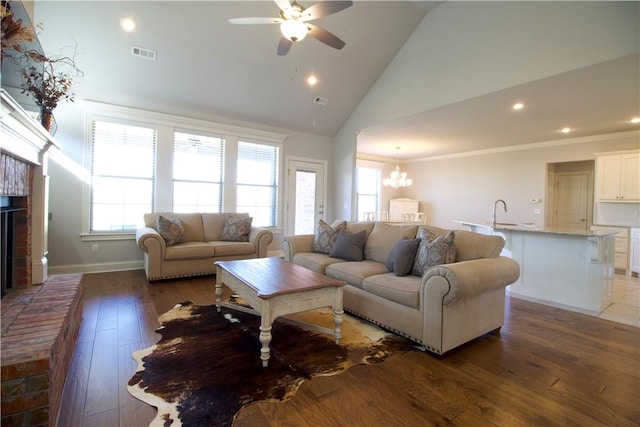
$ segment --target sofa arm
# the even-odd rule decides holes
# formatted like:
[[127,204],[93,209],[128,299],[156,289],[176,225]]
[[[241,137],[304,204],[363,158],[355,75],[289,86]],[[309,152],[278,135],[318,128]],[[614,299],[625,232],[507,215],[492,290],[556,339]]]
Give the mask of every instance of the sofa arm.
[[256,256],[259,258],[265,258],[267,255],[267,250],[269,245],[273,240],[273,234],[271,230],[265,228],[257,227],[252,227],[249,236],[249,242],[254,243],[256,247]]
[[163,259],[166,248],[166,242],[162,237],[155,229],[148,227],[143,227],[136,230],[136,241],[139,248],[144,252],[152,256],[156,256],[160,259]]
[[313,252],[313,243],[315,235],[313,234],[306,235],[296,235],[286,236],[283,240],[282,244],[284,255],[284,259],[289,262],[293,262],[293,258],[296,253],[305,252]]
[[[450,304],[456,301],[471,298],[486,291],[508,286],[516,281],[520,274],[520,268],[517,262],[507,257],[502,256],[498,257],[478,259],[436,266],[431,268],[424,273],[421,282],[421,294],[426,293],[430,296],[434,293],[441,297],[444,305]],[[420,298],[424,301],[424,294]]]

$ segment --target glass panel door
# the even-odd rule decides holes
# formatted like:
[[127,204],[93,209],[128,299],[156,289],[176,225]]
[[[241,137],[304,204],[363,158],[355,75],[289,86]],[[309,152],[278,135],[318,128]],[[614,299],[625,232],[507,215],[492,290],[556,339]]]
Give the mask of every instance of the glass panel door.
[[324,164],[304,161],[292,161],[289,162],[288,184],[289,188],[288,194],[287,213],[287,234],[314,234],[319,220],[324,218]]

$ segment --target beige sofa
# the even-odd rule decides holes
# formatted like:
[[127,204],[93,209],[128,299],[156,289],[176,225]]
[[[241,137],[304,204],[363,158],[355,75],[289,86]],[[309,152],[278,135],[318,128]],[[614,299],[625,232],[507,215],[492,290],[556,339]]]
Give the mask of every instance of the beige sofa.
[[[214,262],[220,260],[230,260],[266,257],[268,245],[272,242],[273,238],[272,232],[266,229],[257,227],[251,227],[246,241],[221,241],[227,218],[239,219],[248,218],[248,214],[242,213],[165,213],[149,213],[144,215],[145,227],[137,229],[136,236],[137,245],[144,253],[144,268],[148,281],[199,275],[214,274],[216,270]],[[183,229],[182,242],[170,245],[165,240],[158,231],[158,215],[168,218],[178,219]]]
[[313,251],[315,235],[302,235],[288,236],[283,240],[283,250],[287,261],[300,265],[319,273],[346,281],[348,285],[344,289],[344,304],[345,310],[396,332],[424,345],[430,351],[440,355],[486,333],[499,330],[504,321],[505,303],[505,287],[518,279],[520,272],[519,265],[511,258],[499,256],[505,243],[501,237],[484,235],[462,230],[455,230],[455,262],[431,267],[420,277],[412,275],[397,276],[386,268],[386,260],[395,243],[403,237],[415,238],[419,227],[425,227],[439,237],[449,231],[434,226],[396,225],[378,222],[347,223],[346,231],[353,233],[366,229],[366,241],[362,261],[347,261]]

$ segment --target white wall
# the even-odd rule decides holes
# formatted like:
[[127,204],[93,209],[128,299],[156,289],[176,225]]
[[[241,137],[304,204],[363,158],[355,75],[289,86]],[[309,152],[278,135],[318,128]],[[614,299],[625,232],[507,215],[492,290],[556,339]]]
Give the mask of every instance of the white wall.
[[336,176],[335,217],[349,218],[351,214],[352,194],[352,173],[356,149],[355,136],[358,131],[367,127],[549,76],[639,52],[638,28],[639,4],[635,2],[455,2],[444,3],[428,13],[398,54],[348,120],[336,137],[334,153],[334,169]]
[[[51,156],[65,159],[66,163],[62,165],[56,161],[50,161],[50,196],[49,209],[51,216],[49,227],[49,274],[59,274],[74,272],[84,272],[107,271],[121,269],[142,268],[143,255],[133,240],[82,241],[82,211],[87,201],[83,200],[83,181],[89,174],[86,169],[86,149],[89,141],[85,141],[85,112],[81,102],[75,104],[64,104],[57,109],[55,114],[59,130],[54,137],[63,145],[62,156]],[[332,140],[328,138],[281,129],[268,128],[251,123],[227,122],[237,126],[288,134],[283,144],[282,160],[287,156],[297,156],[329,161],[329,177],[331,176]],[[279,229],[274,231],[274,240],[268,249],[272,254],[281,251],[282,236]],[[91,253],[91,244],[99,243],[99,253]],[[281,180],[281,204],[284,196],[284,182]],[[220,118],[212,117],[212,122],[225,123]],[[329,210],[333,208],[329,199]],[[333,185],[331,178],[328,185]],[[285,176],[283,171],[281,179]]]
[[[485,154],[467,155],[453,158],[406,163],[402,167],[413,180],[413,185],[403,190],[403,196],[419,200],[421,211],[425,211],[427,223],[445,228],[462,228],[451,221],[458,220],[486,224],[491,217],[495,200],[504,199],[509,209],[506,214],[500,206],[497,212],[498,222],[519,223],[530,222],[540,227],[544,226],[547,164],[588,160],[594,160],[596,153],[627,150],[640,148],[640,134],[636,132],[627,132],[620,134],[614,134],[550,142],[545,144],[532,144],[526,147]],[[626,221],[638,223],[637,212],[638,204],[629,204],[636,207],[621,207],[619,216],[627,217]],[[541,203],[533,204],[529,201],[533,198],[543,199]],[[535,208],[540,209],[540,214],[533,213]]]

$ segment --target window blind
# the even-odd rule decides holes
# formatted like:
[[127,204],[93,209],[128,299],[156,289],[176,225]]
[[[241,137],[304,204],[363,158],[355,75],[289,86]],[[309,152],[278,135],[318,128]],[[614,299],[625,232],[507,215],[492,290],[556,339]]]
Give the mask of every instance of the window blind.
[[134,126],[112,122],[94,120],[92,128],[91,203],[90,212],[90,232],[134,231],[141,222],[144,213],[153,211],[155,178],[156,130],[151,128]]
[[181,132],[174,132],[173,179],[174,184],[173,195],[173,212],[221,212],[223,200],[224,154],[224,138]]
[[277,211],[279,192],[278,184],[279,166],[279,147],[273,145],[243,141],[238,142],[237,187],[237,212],[247,212],[254,217],[254,224],[258,226],[277,226]]

